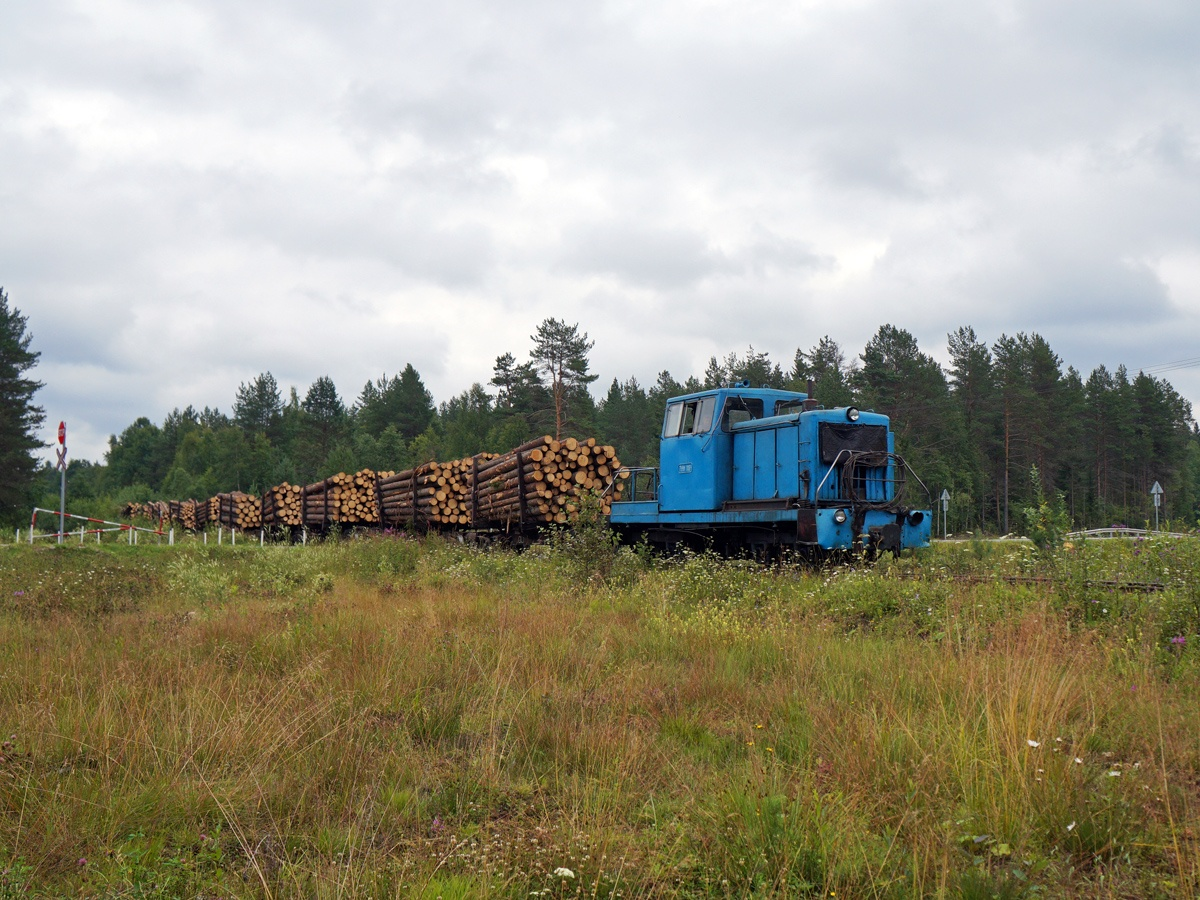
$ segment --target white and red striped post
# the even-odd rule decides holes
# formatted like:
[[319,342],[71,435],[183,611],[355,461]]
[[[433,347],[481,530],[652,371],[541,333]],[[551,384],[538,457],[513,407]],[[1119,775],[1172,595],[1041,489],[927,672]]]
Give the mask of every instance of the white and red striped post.
[[66,474],[67,464],[66,430],[65,421],[60,421],[58,428],[58,442],[61,448],[57,450],[58,461],[57,466],[61,471],[60,494],[60,524],[58,538],[59,545],[64,542],[66,510],[65,497]]

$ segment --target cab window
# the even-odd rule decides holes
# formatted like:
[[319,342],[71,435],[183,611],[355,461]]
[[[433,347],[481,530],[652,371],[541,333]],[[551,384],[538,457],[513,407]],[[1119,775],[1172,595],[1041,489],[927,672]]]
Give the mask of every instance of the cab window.
[[774,415],[778,416],[795,414],[803,410],[804,404],[804,400],[781,400],[776,402],[775,407]]
[[679,427],[683,411],[684,403],[678,402],[676,403],[670,403],[667,408],[666,416],[663,433],[664,437],[676,436],[679,432]]
[[754,419],[763,418],[763,401],[759,399],[750,399],[737,396],[733,396],[726,400],[723,416],[723,426],[726,430],[731,426]]
[[667,437],[704,433],[711,429],[716,398],[706,397],[695,400],[672,403],[668,405],[663,435]]

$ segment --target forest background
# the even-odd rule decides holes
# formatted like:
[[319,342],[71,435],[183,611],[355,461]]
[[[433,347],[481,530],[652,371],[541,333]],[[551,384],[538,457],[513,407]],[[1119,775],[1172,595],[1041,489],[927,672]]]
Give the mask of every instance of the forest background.
[[[1192,528],[1200,515],[1200,437],[1190,404],[1160,377],[1101,366],[1085,377],[1062,360],[1040,334],[1001,335],[990,344],[967,326],[949,334],[945,369],[903,328],[883,324],[858,356],[850,356],[827,335],[783,365],[753,348],[711,360],[703,374],[678,377],[663,370],[653,385],[615,378],[597,400],[587,355],[594,345],[577,326],[547,318],[532,337],[533,347],[524,362],[509,351],[497,357],[489,385],[476,384],[438,404],[411,363],[369,382],[348,402],[328,376],[320,376],[302,393],[293,387],[285,392],[268,371],[240,384],[229,415],[211,407],[174,409],[160,424],[142,416],[112,438],[104,462],[72,460],[68,468],[69,511],[109,517],[127,500],[204,498],[229,489],[255,493],[280,482],[311,483],[339,471],[400,470],[426,461],[505,451],[540,433],[589,435],[616,447],[625,465],[655,465],[665,400],[675,395],[740,381],[802,391],[813,378],[816,398],[826,407],[853,405],[891,415],[897,448],[934,494],[950,493],[949,528],[956,532],[1003,533],[1020,528],[1018,511],[1030,503],[1036,489],[1029,475],[1035,467],[1046,495],[1059,495],[1076,526],[1143,525],[1154,518],[1150,489],[1157,480],[1165,490],[1163,517]],[[34,491],[46,508],[57,508],[58,474],[47,464]]]

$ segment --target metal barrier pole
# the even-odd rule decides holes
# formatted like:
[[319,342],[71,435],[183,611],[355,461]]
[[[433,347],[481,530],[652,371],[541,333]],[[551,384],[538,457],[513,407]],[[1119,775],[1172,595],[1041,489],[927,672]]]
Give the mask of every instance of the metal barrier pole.
[[174,546],[174,528],[172,527],[169,533],[169,546]]

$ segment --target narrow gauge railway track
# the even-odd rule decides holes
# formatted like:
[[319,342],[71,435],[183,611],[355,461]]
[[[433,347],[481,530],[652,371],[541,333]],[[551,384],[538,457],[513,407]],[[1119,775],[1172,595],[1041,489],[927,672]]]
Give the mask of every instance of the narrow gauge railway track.
[[[1063,587],[1067,580],[1041,576],[956,574],[948,573],[933,575],[913,573],[893,573],[898,577],[910,580],[931,580],[954,581],[975,584],[991,583],[997,581],[1015,585],[1038,585],[1052,587]],[[1093,589],[1103,589],[1133,593],[1153,593],[1165,590],[1169,585],[1159,582],[1086,579],[1072,583],[1084,588]]]

